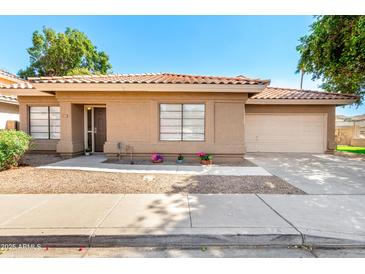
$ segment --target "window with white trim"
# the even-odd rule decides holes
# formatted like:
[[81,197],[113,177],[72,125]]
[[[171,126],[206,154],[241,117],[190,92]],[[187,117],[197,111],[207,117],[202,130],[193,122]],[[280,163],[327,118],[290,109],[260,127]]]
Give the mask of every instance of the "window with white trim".
[[60,107],[56,106],[33,106],[29,108],[29,132],[32,137],[36,139],[60,139]]
[[365,138],[365,128],[360,128],[360,132],[359,130],[360,136],[358,137],[362,138]]
[[160,141],[205,141],[205,104],[160,104]]

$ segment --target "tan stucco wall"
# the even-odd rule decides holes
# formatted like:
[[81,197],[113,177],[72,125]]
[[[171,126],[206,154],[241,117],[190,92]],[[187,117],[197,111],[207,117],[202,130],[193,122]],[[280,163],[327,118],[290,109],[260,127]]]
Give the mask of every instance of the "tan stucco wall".
[[353,126],[349,127],[345,127],[337,128],[335,130],[336,140],[336,144],[341,145],[351,145],[351,140],[354,134],[354,130]]
[[1,113],[18,114],[19,112],[19,106],[15,104],[11,104],[0,102],[0,111]]
[[236,145],[240,145],[244,144],[244,134],[241,133],[244,132],[244,125],[245,105],[241,102],[234,103],[230,103],[216,102],[215,105],[215,119],[214,123],[215,131],[215,143],[222,145],[230,145],[228,144]]
[[351,141],[350,145],[353,146],[365,147],[365,139],[363,138],[353,138]]
[[[28,131],[28,116],[27,107],[33,105],[59,105],[61,109],[61,140],[36,140],[36,150],[55,150],[63,154],[75,154],[84,151],[84,105],[101,105],[106,106],[107,126],[107,140],[104,146],[104,152],[109,155],[114,156],[119,152],[118,143],[123,143],[123,154],[127,145],[131,146],[135,155],[146,156],[153,152],[158,152],[168,156],[176,156],[179,152],[188,155],[192,155],[199,151],[203,151],[215,154],[217,156],[241,157],[245,153],[244,126],[245,113],[322,113],[327,114],[327,150],[332,151],[335,147],[335,106],[313,105],[315,106],[301,105],[245,105],[247,94],[221,93],[206,93],[130,92],[79,92],[57,91],[55,96],[34,97],[26,96],[19,96],[21,120],[20,124],[21,130]],[[159,103],[204,103],[206,107],[205,114],[205,141],[200,142],[190,141],[183,142],[175,141],[159,141]]]
[[360,133],[360,126],[355,124],[356,125],[344,127],[337,127],[336,130],[336,143],[339,145],[361,146],[365,146],[365,138],[361,138]]
[[327,114],[327,151],[332,152],[336,148],[335,135],[335,106],[321,105],[261,105],[246,105],[246,113],[306,113],[322,113]]
[[[104,146],[104,152],[110,155],[115,155],[119,152],[117,143],[122,143],[125,152],[126,145],[131,146],[135,155],[148,155],[153,152],[175,155],[179,153],[194,154],[200,151],[204,151],[216,154],[242,155],[245,151],[244,144],[244,103],[247,98],[246,94],[189,93],[148,93],[114,92],[106,94],[99,92],[73,92],[71,97],[69,92],[57,92],[56,97],[61,107],[61,141],[57,147],[57,151],[68,153],[82,151],[83,147],[76,147],[75,143],[83,136],[83,131],[79,131],[75,136],[75,129],[69,130],[72,125],[68,122],[70,117],[78,121],[76,129],[83,129],[82,120],[82,115],[75,116],[74,110],[70,114],[70,107],[76,104],[105,105],[107,118],[107,141]],[[159,103],[204,103],[206,107],[205,134],[205,141],[197,142],[159,141]]]
[[[20,130],[29,133],[29,124],[28,126],[29,117],[28,106],[58,106],[59,104],[54,96],[43,96],[45,97],[39,96],[35,97],[29,96],[18,96],[19,107],[20,123]],[[32,149],[36,151],[55,151],[57,144],[60,140],[56,140],[32,139],[32,145],[33,145]]]
[[61,134],[61,138],[57,145],[57,152],[64,154],[73,154],[82,152],[84,149],[84,108],[83,104],[73,104],[69,102],[60,101],[59,105],[60,105],[61,124],[61,128],[60,130]]
[[0,129],[4,129],[8,120],[14,120],[18,121],[19,119],[19,106],[15,104],[9,104],[1,102],[0,103]]

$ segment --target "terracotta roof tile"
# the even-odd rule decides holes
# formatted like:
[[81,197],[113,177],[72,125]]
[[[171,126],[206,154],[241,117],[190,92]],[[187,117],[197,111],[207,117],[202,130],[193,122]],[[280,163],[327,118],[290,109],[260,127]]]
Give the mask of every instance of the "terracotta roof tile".
[[16,97],[8,96],[0,95],[0,102],[15,104],[18,104],[18,101]]
[[306,90],[293,89],[285,88],[267,87],[263,91],[252,96],[251,99],[257,99],[261,100],[266,99],[292,99],[315,100],[351,99],[358,99],[358,96],[354,95],[346,94],[334,93],[318,91]]
[[[81,83],[136,84],[205,84],[228,85],[265,85],[269,84],[269,80],[254,79],[241,75],[234,77],[208,76],[182,74],[164,73],[157,73],[153,74],[125,74],[103,75],[87,75],[65,76],[39,77],[32,77],[28,78],[29,83],[25,81],[18,83],[9,85],[7,84],[0,84],[0,89],[33,89],[32,83]],[[349,99],[356,100],[359,98],[355,95],[350,95],[318,91],[293,89],[285,88],[267,87],[261,92],[250,97],[250,99],[265,100],[281,100],[285,99],[320,100]]]
[[2,69],[0,69],[0,77],[2,76],[6,78],[11,79],[19,83],[20,82],[27,82],[14,74],[8,72]]
[[27,80],[32,83],[107,83],[130,84],[210,84],[233,85],[265,85],[269,84],[270,80],[253,79],[241,76],[233,77],[207,76],[166,73],[158,73],[154,74],[125,74],[103,75],[93,75],[71,76],[36,77],[31,77]]
[[0,89],[33,89],[34,87],[28,82],[18,82],[20,83],[8,84],[1,84],[0,82]]

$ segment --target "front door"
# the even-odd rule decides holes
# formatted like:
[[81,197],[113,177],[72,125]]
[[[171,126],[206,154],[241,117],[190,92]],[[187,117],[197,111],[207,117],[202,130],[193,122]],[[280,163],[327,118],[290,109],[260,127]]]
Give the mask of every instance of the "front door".
[[95,142],[94,151],[97,152],[103,152],[103,148],[104,144],[106,141],[106,108],[94,107],[94,138]]

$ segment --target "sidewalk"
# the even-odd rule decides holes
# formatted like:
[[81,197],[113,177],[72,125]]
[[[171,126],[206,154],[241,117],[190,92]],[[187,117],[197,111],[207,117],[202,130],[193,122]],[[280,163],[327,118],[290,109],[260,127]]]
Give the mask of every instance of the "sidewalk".
[[83,246],[100,247],[123,246],[197,246],[220,245],[267,246],[311,245],[316,246],[365,246],[365,196],[361,195],[266,195],[244,194],[207,195],[201,194],[192,195],[134,194],[121,195],[113,194],[63,194],[59,195],[0,195],[0,244],[40,244],[44,246]]
[[230,166],[218,166],[214,165],[210,166],[190,165],[157,165],[140,165],[104,163],[107,159],[104,155],[93,155],[91,156],[81,156],[39,167],[43,169],[54,169],[73,170],[92,171],[105,172],[128,173],[159,174],[168,174],[191,175],[207,175],[230,176],[273,176],[264,169],[260,167]]

